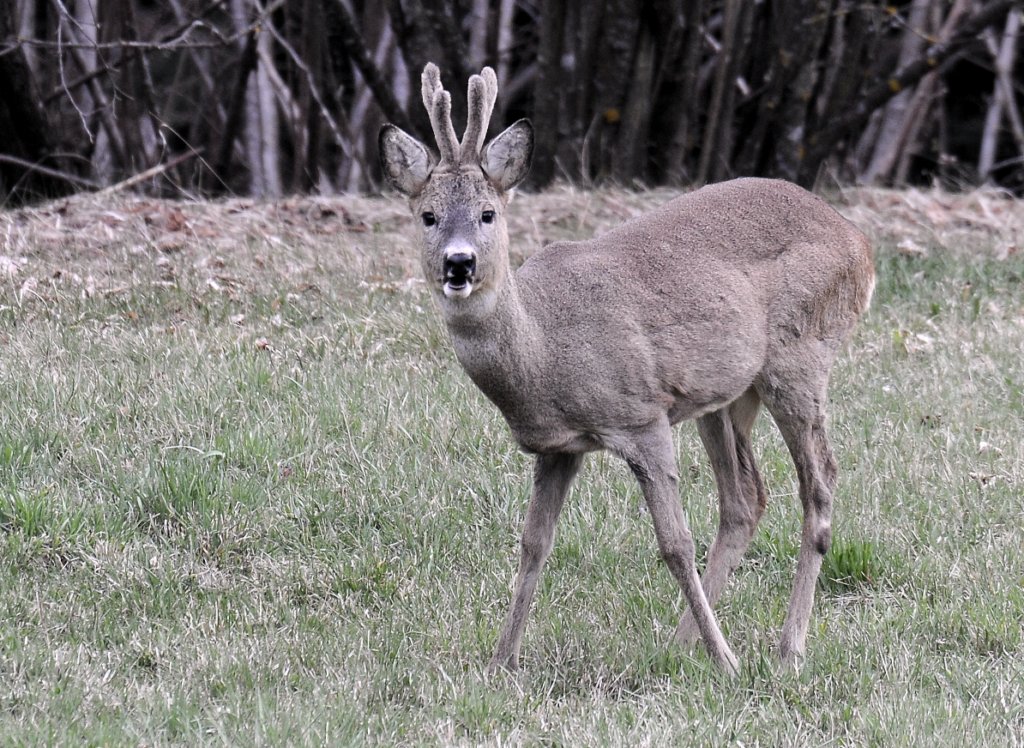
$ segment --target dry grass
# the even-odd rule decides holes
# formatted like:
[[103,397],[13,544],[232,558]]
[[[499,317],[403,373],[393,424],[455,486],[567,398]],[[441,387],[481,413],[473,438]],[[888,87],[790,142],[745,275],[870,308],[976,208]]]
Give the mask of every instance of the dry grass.
[[[354,196],[284,200],[264,203],[241,199],[198,203],[169,202],[123,195],[101,199],[84,195],[38,207],[0,213],[0,280],[15,287],[18,300],[33,295],[46,298],[49,289],[74,288],[85,294],[123,295],[140,284],[175,282],[175,273],[190,272],[210,288],[236,294],[255,284],[316,283],[320,273],[346,272],[362,276],[369,283],[416,284],[420,277],[406,205],[399,199]],[[913,255],[941,252],[990,256],[1001,259],[1018,254],[1024,244],[1024,203],[993,191],[978,191],[957,195],[935,191],[909,190],[849,189],[834,197],[839,209],[878,243],[894,245],[901,252]],[[583,237],[598,233],[670,199],[675,193],[666,189],[641,192],[614,190],[583,191],[563,186],[544,193],[518,195],[509,217],[514,254],[525,258],[551,240]],[[273,261],[273,247],[286,247],[287,263]]]
[[953,194],[935,190],[912,189],[903,191],[861,188],[843,192],[840,209],[849,219],[866,231],[877,243],[892,244],[901,252],[911,255],[921,255],[937,251],[949,252],[959,256],[988,256],[998,259],[1005,259],[1024,251],[1024,202],[1002,192],[991,190],[975,190],[967,193]]

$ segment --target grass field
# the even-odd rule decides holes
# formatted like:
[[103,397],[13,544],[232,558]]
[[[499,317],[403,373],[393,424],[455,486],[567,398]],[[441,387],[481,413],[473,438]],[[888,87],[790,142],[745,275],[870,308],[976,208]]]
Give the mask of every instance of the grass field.
[[[0,215],[0,744],[323,745],[1024,745],[1024,209],[999,198],[851,192],[842,208],[876,238],[879,283],[873,306],[832,378],[832,434],[841,465],[832,550],[826,561],[802,670],[782,671],[774,652],[795,564],[799,519],[792,465],[772,424],[764,417],[754,433],[771,503],[757,536],[718,608],[722,625],[743,666],[735,682],[717,675],[703,654],[668,647],[682,598],[658,555],[648,515],[626,466],[607,456],[590,455],[567,506],[525,635],[521,673],[487,678],[482,672],[510,595],[530,462],[515,450],[499,415],[462,374],[421,283],[403,205],[379,199],[185,205],[96,197]],[[548,239],[590,234],[667,198],[666,194],[561,191],[513,203],[518,252],[527,255]],[[682,499],[703,555],[715,529],[714,488],[694,428],[678,430]]]

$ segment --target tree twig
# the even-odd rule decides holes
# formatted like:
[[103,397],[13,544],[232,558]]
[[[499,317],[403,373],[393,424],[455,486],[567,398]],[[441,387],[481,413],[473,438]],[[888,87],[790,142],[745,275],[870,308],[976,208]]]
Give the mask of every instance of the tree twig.
[[[64,54],[57,54],[59,76],[63,90],[72,106],[78,115],[83,128],[88,138],[90,143],[95,143],[95,138],[89,126],[88,119],[78,104],[67,84],[64,63]],[[62,40],[63,24],[58,22],[56,31],[57,33],[57,44],[59,50]]]
[[[104,128],[107,132],[111,147],[118,162],[123,166],[128,163],[126,146],[116,121],[111,113],[109,101],[94,77],[88,80],[88,84]],[[66,27],[69,32],[73,32],[71,15],[61,0],[51,0],[60,15],[58,24]],[[69,52],[79,69],[84,73],[88,72],[90,68],[83,55],[81,49],[71,48]]]
[[199,151],[191,150],[166,162],[158,164],[146,170],[100,190],[96,194],[102,196],[108,195],[134,186],[146,180],[159,175],[172,168],[199,155]]
[[25,160],[4,153],[0,153],[0,162],[8,163],[69,183],[93,189],[98,189],[100,185],[92,180],[63,171]]
[[999,119],[1005,114],[1019,151],[1024,154],[1024,124],[1016,104],[1012,78],[1017,38],[1021,22],[1021,15],[1019,9],[1014,9],[1008,14],[1000,43],[990,28],[986,35],[985,42],[995,62],[995,72],[996,76],[992,106],[990,110],[995,112],[995,121],[992,125],[993,133],[988,133],[990,123],[986,122],[986,132],[982,144],[982,156],[979,160],[979,171],[982,178],[987,178],[992,170],[995,155],[996,135]]

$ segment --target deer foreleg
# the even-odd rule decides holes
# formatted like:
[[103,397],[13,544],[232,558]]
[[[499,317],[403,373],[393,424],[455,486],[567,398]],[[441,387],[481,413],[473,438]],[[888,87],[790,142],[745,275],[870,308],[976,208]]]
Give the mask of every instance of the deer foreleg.
[[533,489],[523,529],[519,567],[511,604],[503,625],[494,654],[488,666],[489,671],[501,669],[518,669],[520,647],[527,616],[543,566],[553,546],[555,526],[569,488],[582,462],[582,454],[550,454],[538,456],[535,463]]

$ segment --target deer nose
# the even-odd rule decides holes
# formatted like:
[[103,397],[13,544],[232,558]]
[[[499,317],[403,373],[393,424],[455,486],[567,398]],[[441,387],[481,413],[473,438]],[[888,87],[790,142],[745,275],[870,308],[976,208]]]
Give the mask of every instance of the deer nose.
[[457,251],[446,255],[444,259],[443,267],[446,278],[453,278],[462,279],[470,277],[475,273],[476,258],[475,253],[462,251]]

